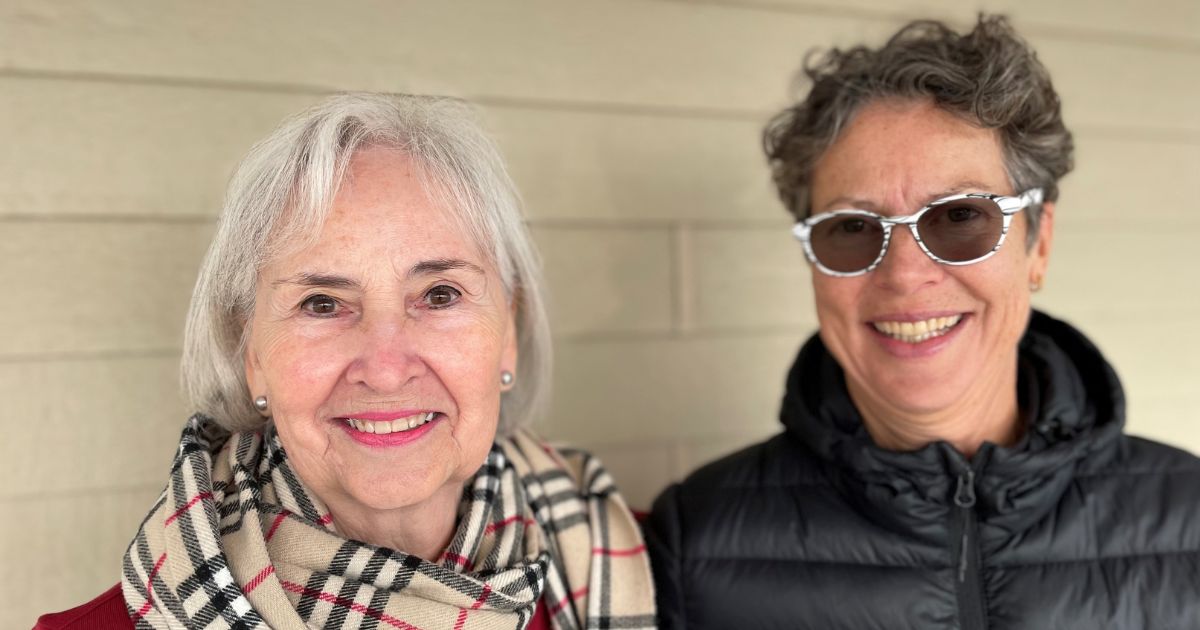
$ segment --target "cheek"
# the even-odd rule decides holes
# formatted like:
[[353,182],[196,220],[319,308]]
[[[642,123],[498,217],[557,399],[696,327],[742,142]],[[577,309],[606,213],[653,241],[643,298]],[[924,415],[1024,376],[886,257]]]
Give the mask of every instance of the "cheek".
[[461,317],[448,318],[429,328],[423,353],[427,364],[434,371],[453,399],[460,416],[460,424],[467,433],[458,436],[460,440],[472,438],[482,432],[488,433],[484,442],[490,444],[498,417],[500,394],[499,372],[503,343],[503,322],[492,321],[496,318],[464,313]]
[[466,388],[488,390],[498,388],[499,368],[503,345],[504,322],[500,318],[489,313],[472,313],[464,312],[437,321],[431,322],[426,329],[423,353],[427,362],[455,375],[453,379]]
[[855,348],[861,348],[862,339],[859,335],[858,319],[859,293],[861,283],[859,278],[832,278],[814,270],[813,286],[815,303],[819,326],[818,334],[828,350],[842,366],[849,366],[856,355]]
[[857,314],[860,282],[858,278],[831,278],[814,272],[813,284],[814,298],[817,314],[822,329],[830,329],[841,330],[853,327],[858,318]]
[[256,347],[260,370],[271,396],[273,408],[282,416],[302,415],[307,416],[315,415],[320,406],[328,399],[332,390],[345,368],[345,362],[337,353],[338,345],[335,340],[307,335],[293,331],[276,330],[268,332]]
[[[984,262],[976,269],[964,268],[963,272],[976,272],[962,278],[963,282],[984,306],[995,347],[1003,348],[1014,346],[1019,340],[1024,331],[1030,307],[1030,299],[1027,280],[1028,260],[1023,254]],[[988,266],[987,262],[994,262],[999,264]]]

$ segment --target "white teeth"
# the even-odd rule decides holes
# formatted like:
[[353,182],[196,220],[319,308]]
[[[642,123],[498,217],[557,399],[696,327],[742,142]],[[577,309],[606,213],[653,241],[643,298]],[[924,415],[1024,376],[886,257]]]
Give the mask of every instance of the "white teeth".
[[875,329],[888,336],[907,343],[919,343],[945,334],[962,320],[962,314],[953,316],[936,318],[915,322],[905,322],[883,321],[872,323]]
[[428,412],[407,417],[394,419],[390,421],[374,421],[349,418],[345,419],[348,425],[361,432],[377,434],[386,434],[411,430],[420,426],[430,421],[436,416],[436,412]]

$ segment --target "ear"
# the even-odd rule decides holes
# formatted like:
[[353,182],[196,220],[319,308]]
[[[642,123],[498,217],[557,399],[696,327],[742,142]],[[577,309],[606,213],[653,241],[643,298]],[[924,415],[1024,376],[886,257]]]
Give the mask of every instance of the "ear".
[[[514,297],[509,308],[509,316],[505,328],[503,346],[501,353],[500,364],[501,371],[508,371],[515,376],[517,372],[518,360],[518,339],[516,327],[517,316],[517,301],[520,297]],[[501,385],[501,391],[507,391],[513,388],[513,384]]]
[[1050,256],[1053,244],[1055,209],[1055,202],[1043,202],[1042,207],[1042,214],[1038,230],[1038,237],[1029,253],[1030,260],[1029,271],[1029,281],[1031,285],[1040,285],[1047,273]]
[[266,394],[266,385],[262,378],[262,370],[260,362],[255,349],[249,338],[249,332],[247,329],[246,333],[247,339],[243,357],[245,377],[248,387],[248,395],[252,399],[258,396]]

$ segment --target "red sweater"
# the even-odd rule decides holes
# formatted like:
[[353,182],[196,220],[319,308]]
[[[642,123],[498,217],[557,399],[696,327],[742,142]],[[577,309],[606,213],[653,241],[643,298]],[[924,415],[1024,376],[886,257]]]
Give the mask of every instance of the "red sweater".
[[[134,626],[127,612],[120,585],[118,583],[98,597],[80,606],[58,613],[50,613],[40,616],[33,630],[132,630]],[[552,626],[545,605],[539,605],[527,630],[551,630]]]

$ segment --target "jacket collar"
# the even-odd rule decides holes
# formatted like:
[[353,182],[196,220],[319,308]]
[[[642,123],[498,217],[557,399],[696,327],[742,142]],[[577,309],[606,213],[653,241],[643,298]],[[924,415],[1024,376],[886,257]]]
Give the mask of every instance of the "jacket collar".
[[832,465],[835,481],[862,511],[888,525],[909,529],[943,517],[952,506],[959,479],[971,467],[981,519],[1012,531],[1025,528],[1055,506],[1080,466],[1100,467],[1115,454],[1124,419],[1125,399],[1118,377],[1093,344],[1073,327],[1034,310],[1019,349],[1018,397],[1028,422],[1024,437],[1010,449],[986,443],[970,462],[946,442],[935,442],[915,451],[897,452],[875,446],[847,392],[844,373],[816,334],[805,344],[789,374],[780,417],[789,434]]

